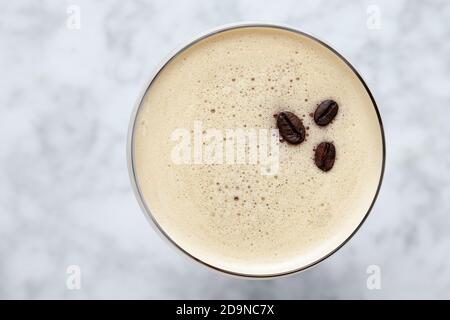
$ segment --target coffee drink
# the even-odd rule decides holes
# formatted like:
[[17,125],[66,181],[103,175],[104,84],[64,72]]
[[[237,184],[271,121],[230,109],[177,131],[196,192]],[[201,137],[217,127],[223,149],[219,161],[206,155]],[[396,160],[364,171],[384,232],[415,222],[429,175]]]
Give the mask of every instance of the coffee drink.
[[[348,63],[326,45],[306,35],[283,28],[267,26],[245,26],[217,32],[190,45],[173,57],[157,74],[143,98],[134,121],[131,146],[133,172],[140,197],[159,228],[179,247],[194,258],[213,267],[230,273],[255,276],[266,276],[284,274],[312,265],[336,250],[354,233],[370,209],[378,190],[383,169],[384,153],[382,128],[375,105],[364,84]],[[255,149],[248,145],[241,150],[247,151],[245,161],[232,160],[227,151],[237,151],[235,144],[228,148],[229,132],[238,129],[246,132],[253,131],[258,139]],[[270,158],[271,165],[267,168],[257,153],[254,159],[249,153],[263,149]],[[210,148],[209,144],[214,138],[221,148]],[[267,149],[261,141],[275,141]],[[205,160],[207,152],[217,162]],[[179,145],[182,140],[186,142],[182,153]],[[173,158],[181,153],[181,160]]]

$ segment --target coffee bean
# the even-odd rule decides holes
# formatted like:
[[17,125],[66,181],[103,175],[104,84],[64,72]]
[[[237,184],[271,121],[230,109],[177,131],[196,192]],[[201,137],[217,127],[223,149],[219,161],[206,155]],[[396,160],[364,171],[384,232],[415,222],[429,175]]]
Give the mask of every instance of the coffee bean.
[[294,113],[288,111],[284,111],[277,114],[277,126],[279,130],[280,134],[284,140],[291,144],[299,144],[304,141],[305,137],[305,128],[303,124],[301,119],[297,117]]
[[333,143],[327,142],[321,142],[315,149],[315,155],[314,160],[317,167],[323,171],[329,171],[333,166],[335,161],[336,153],[335,147]]
[[327,125],[333,120],[337,113],[339,108],[337,103],[335,101],[331,100],[325,100],[319,104],[314,114],[314,120],[318,126],[325,126]]

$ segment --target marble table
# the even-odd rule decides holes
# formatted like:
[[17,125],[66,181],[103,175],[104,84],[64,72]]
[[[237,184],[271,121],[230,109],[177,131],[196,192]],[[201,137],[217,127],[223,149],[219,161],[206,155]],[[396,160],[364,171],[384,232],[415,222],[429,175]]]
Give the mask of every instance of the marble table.
[[[299,298],[450,298],[450,41],[450,3],[446,1],[307,1],[285,0],[263,2],[254,0],[227,1],[180,1],[175,4],[160,0],[52,1],[0,1],[0,298],[61,299],[102,298]],[[222,24],[242,20],[259,20],[286,23],[324,39],[347,57],[363,75],[377,100],[384,122],[387,141],[387,163],[384,184],[372,214],[358,233],[344,248],[320,265],[306,272],[286,278],[263,281],[254,281],[231,278],[211,271],[189,260],[171,248],[152,230],[138,206],[130,187],[125,154],[127,127],[132,107],[153,69],[170,50],[206,29]],[[73,264],[81,273],[79,287],[67,285]],[[374,267],[381,273],[381,287],[374,288],[367,285]]]

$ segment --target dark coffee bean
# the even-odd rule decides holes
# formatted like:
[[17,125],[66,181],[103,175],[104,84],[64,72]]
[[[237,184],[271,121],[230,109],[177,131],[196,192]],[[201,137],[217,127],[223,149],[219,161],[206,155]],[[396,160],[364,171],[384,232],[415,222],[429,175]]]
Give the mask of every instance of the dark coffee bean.
[[280,134],[284,140],[291,144],[299,144],[304,141],[305,137],[305,128],[303,124],[301,119],[291,112],[287,111],[277,113],[277,126],[279,130]]
[[325,100],[319,104],[314,114],[314,120],[318,126],[325,126],[329,124],[334,118],[336,115],[338,111],[338,105],[335,101],[331,100]]
[[335,147],[333,143],[327,142],[321,142],[315,149],[315,155],[314,160],[317,167],[323,171],[329,171],[333,166],[335,161],[336,153]]

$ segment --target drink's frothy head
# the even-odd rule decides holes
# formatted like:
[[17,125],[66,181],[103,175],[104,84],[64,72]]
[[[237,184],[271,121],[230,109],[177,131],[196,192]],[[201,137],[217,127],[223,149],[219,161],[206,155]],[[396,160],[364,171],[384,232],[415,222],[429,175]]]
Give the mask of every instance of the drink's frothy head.
[[[132,165],[140,197],[159,227],[176,245],[195,258],[211,266],[231,273],[258,276],[285,274],[314,264],[339,248],[361,224],[374,201],[382,175],[384,156],[382,130],[376,108],[365,86],[349,65],[334,52],[314,39],[299,33],[275,27],[241,27],[216,33],[191,45],[178,54],[163,67],[148,89],[138,110],[132,133]],[[301,144],[293,145],[279,142],[276,122],[273,115],[286,110],[296,114],[306,129],[306,138]],[[333,168],[325,173],[314,164],[314,149],[323,141],[331,141],[336,148],[336,157]],[[332,98],[339,106],[339,112],[328,126],[318,126],[311,115],[319,103]]]

